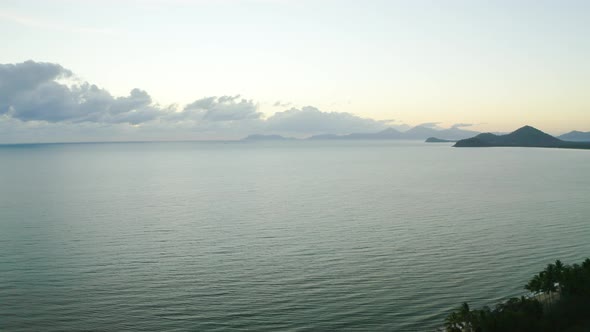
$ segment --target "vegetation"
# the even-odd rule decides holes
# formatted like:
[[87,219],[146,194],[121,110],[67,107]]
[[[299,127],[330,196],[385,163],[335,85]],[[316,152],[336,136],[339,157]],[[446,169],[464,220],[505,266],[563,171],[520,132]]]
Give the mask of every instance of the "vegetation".
[[483,133],[471,138],[460,140],[453,146],[457,147],[534,147],[557,148],[580,149],[590,149],[590,142],[579,142],[563,141],[539,130],[530,126],[524,126],[509,134],[503,135],[497,135],[490,133]]
[[531,331],[590,331],[590,259],[586,259],[582,264],[564,265],[559,259],[553,264],[549,264],[545,269],[531,279],[524,287],[532,293],[530,297],[512,298],[506,302],[499,304],[494,308],[471,309],[467,303],[463,303],[459,308],[449,314],[445,321],[445,328],[447,332],[484,332],[501,331],[505,332],[516,331],[522,332]]

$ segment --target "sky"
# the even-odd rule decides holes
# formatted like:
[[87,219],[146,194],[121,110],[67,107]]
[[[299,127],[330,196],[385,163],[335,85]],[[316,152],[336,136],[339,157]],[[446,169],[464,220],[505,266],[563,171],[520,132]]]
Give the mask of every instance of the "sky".
[[478,131],[510,131],[527,124],[557,135],[572,130],[590,131],[590,1],[580,0],[493,0],[406,0],[61,0],[1,0],[0,9],[0,142],[172,139],[233,139],[253,133],[275,133],[295,136],[380,130],[389,127],[402,129],[426,123],[447,128],[459,123]]

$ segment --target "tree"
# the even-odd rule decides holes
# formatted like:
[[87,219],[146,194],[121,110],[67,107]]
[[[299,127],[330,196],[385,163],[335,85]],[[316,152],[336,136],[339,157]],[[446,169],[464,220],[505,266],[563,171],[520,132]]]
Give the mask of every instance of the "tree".
[[[535,298],[512,298],[505,302],[499,304],[493,309],[486,307],[478,310],[470,309],[468,305],[464,303],[447,317],[445,324],[447,331],[454,332],[464,331],[481,332],[489,332],[500,331],[504,332],[551,331],[558,331],[567,330],[575,326],[580,327],[590,331],[590,323],[588,319],[590,315],[590,259],[586,259],[582,264],[565,265],[560,260],[556,260],[554,264],[548,264],[545,269],[533,276],[524,288],[532,292],[542,292],[550,295],[551,310],[545,311],[541,302]],[[553,301],[553,295],[558,289],[561,295],[558,301]]]
[[457,310],[452,312],[447,318],[445,322],[445,327],[448,332],[467,331],[473,331],[472,326],[472,313],[469,307],[468,303],[464,302]]

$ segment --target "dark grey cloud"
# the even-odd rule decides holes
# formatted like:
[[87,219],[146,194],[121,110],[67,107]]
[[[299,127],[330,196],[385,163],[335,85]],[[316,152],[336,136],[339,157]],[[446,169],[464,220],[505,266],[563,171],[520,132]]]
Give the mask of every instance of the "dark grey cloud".
[[143,90],[133,89],[129,96],[115,98],[108,91],[86,82],[69,85],[60,81],[73,78],[72,72],[57,64],[28,61],[18,64],[0,64],[0,114],[7,114],[11,117],[23,121],[72,122],[122,123],[137,124],[152,120],[167,110],[153,104],[150,96]]
[[[50,82],[58,78],[69,77],[73,75],[72,72],[59,65],[50,63],[36,62],[30,60],[23,63],[15,64],[0,64],[0,102],[4,101],[6,97],[23,90],[32,90],[44,83]],[[5,108],[5,104],[2,104],[1,110]]]

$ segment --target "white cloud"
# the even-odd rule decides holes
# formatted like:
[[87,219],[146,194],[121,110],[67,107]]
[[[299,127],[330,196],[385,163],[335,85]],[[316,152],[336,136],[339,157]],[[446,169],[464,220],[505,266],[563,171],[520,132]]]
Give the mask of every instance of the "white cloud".
[[289,110],[281,112],[277,112],[266,120],[267,130],[273,132],[280,132],[308,134],[318,134],[322,133],[343,134],[357,132],[369,132],[381,130],[387,127],[387,122],[367,118],[363,118],[349,113],[339,112],[323,112],[316,108],[311,106],[307,106],[300,109],[293,108]]
[[262,114],[257,111],[258,105],[251,100],[245,100],[238,95],[236,96],[208,97],[197,100],[184,108],[184,113],[188,116],[196,116],[205,121],[236,121],[250,119],[259,119]]

